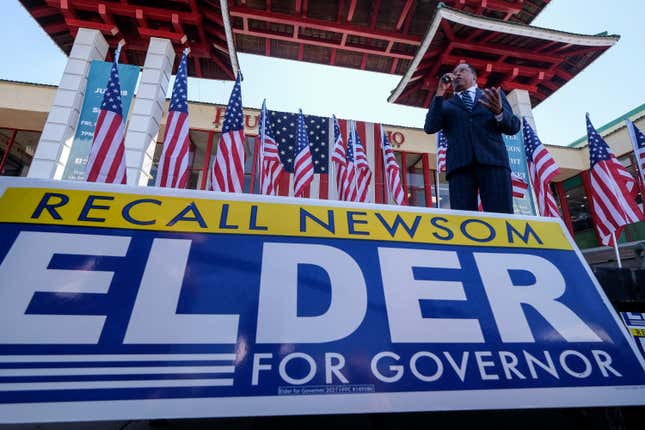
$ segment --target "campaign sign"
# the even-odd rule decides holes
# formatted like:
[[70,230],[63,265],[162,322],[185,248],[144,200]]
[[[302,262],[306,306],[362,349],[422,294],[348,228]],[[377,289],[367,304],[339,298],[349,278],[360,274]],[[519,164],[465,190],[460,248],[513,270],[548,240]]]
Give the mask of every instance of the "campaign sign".
[[595,280],[563,224],[557,219],[457,211],[110,185],[0,178],[0,422],[28,422],[382,412],[645,404],[645,365],[632,339]]
[[620,312],[620,316],[621,316],[625,324],[634,338],[637,345],[640,351],[645,358],[645,313],[631,312]]

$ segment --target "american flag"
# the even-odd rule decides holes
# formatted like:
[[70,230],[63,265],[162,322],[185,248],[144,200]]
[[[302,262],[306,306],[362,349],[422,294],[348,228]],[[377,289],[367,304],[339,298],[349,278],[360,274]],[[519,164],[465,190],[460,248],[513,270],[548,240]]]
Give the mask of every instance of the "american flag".
[[[514,172],[511,172],[512,192],[513,197],[522,199],[526,197],[528,191],[529,185],[524,179]],[[483,212],[483,206],[480,195],[478,190],[477,197],[478,211]]]
[[385,131],[381,124],[382,147],[386,178],[386,189],[390,197],[396,204],[401,205],[404,203],[404,193],[400,177],[400,169],[391,146],[388,141]]
[[645,136],[630,120],[626,120],[627,127],[634,149],[634,153],[638,167],[641,179],[641,186],[645,187]]
[[308,131],[305,124],[304,116],[300,110],[297,118],[296,143],[296,155],[294,161],[294,193],[296,197],[305,197],[308,193],[308,187],[313,180],[314,172],[314,167],[311,154],[308,136]]
[[229,100],[225,114],[223,126],[218,145],[216,158],[211,171],[211,189],[217,191],[234,192],[239,193],[243,192],[244,176],[244,135],[243,116],[241,94],[241,76],[239,72]]
[[518,198],[522,199],[525,198],[528,192],[529,185],[525,180],[516,173],[512,172],[511,174],[512,186],[512,193],[514,198]]
[[437,172],[446,172],[446,160],[447,146],[448,144],[447,139],[443,131],[439,131],[437,137]]
[[266,101],[263,101],[262,109],[260,116],[259,133],[261,153],[261,159],[260,163],[261,167],[260,181],[260,186],[261,194],[268,195],[277,195],[279,177],[282,170],[282,164],[280,159],[278,146],[275,140],[273,128],[271,122],[268,117],[268,112],[266,108]]
[[523,132],[525,149],[530,179],[533,185],[537,199],[539,212],[541,216],[559,217],[558,207],[550,188],[550,183],[555,176],[559,173],[559,168],[532,128],[523,117]]
[[625,225],[645,220],[635,201],[632,191],[635,187],[634,179],[626,170],[615,157],[606,143],[594,128],[587,113],[586,119],[590,158],[590,173],[592,189],[591,197],[595,224],[603,245],[613,245],[612,233],[617,238]]
[[334,143],[332,155],[336,176],[336,183],[339,200],[349,201],[351,196],[356,194],[354,178],[355,170],[352,162],[350,170],[350,164],[348,161],[348,149],[345,143],[337,118],[333,115],[333,127]]
[[355,146],[353,143],[354,139],[352,137],[352,121],[350,121],[348,126],[349,130],[346,158],[347,174],[347,178],[346,180],[347,184],[344,195],[341,196],[341,200],[348,201],[358,201],[358,190],[357,181],[358,171],[356,165]]
[[120,50],[120,45],[115,52],[109,80],[106,87],[94,132],[93,141],[86,168],[87,176],[87,181],[92,182],[117,183],[126,184],[126,167],[124,139],[125,135],[118,68],[118,61]]
[[[313,179],[305,196],[309,198],[343,200],[342,196],[338,194],[336,177],[338,172],[333,161],[335,138],[341,138],[344,145],[348,140],[348,136],[351,129],[351,121],[337,118],[337,124],[341,132],[334,135],[334,122],[332,118],[304,114],[314,169]],[[279,148],[279,155],[282,162],[282,171],[279,176],[277,194],[281,196],[293,196],[295,183],[294,168],[294,160],[296,156],[297,113],[292,113],[267,110],[267,117],[273,129],[273,136]],[[384,169],[381,152],[382,145],[381,141],[382,137],[380,124],[356,121],[355,128],[364,148],[370,168],[375,174],[376,179],[370,182],[367,193],[369,200],[378,203],[385,203],[385,188]],[[353,159],[349,152],[349,148],[345,146],[347,156]],[[258,151],[256,163],[259,163],[260,151]]]
[[[282,163],[282,171],[278,179],[278,194],[286,196],[294,194],[295,177],[294,173],[294,161],[297,155],[297,136],[298,114],[267,110],[267,120],[273,130],[273,136],[278,146],[279,156]],[[325,198],[329,197],[327,175],[329,168],[329,149],[333,142],[329,142],[330,130],[330,119],[311,115],[303,115],[306,127],[313,167],[313,178],[309,188],[304,190],[304,196],[314,198]]]
[[188,180],[190,151],[189,126],[187,98],[187,55],[189,51],[185,50],[179,64],[171,98],[165,132],[163,148],[157,172],[156,186],[176,188],[185,188]]
[[371,179],[371,172],[364,147],[357,132],[355,121],[352,121],[350,134],[348,142],[348,146],[352,146],[354,154],[354,162],[356,170],[355,178],[357,194],[355,201],[362,202],[369,202],[369,197],[368,192]]

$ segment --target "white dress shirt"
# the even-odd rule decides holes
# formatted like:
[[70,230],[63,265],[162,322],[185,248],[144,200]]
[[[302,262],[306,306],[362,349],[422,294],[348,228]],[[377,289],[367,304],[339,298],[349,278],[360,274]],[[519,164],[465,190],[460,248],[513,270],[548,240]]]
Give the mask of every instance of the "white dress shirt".
[[[476,84],[467,89],[456,93],[456,95],[460,97],[461,99],[462,92],[467,91],[468,92],[473,103],[473,109],[476,97],[476,91],[478,87]],[[503,118],[503,111],[499,114],[495,115],[495,119],[499,122],[501,122]]]
[[478,88],[476,84],[467,89],[456,93],[460,98],[462,94],[466,90],[469,94],[473,103],[474,104],[476,96],[476,89]]

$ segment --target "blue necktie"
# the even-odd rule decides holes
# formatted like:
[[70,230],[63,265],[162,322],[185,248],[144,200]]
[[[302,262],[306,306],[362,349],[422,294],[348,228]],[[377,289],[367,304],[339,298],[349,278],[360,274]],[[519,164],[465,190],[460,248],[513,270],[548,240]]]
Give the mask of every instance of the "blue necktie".
[[469,91],[465,90],[460,95],[460,96],[468,111],[471,111],[473,106],[473,101],[469,93]]

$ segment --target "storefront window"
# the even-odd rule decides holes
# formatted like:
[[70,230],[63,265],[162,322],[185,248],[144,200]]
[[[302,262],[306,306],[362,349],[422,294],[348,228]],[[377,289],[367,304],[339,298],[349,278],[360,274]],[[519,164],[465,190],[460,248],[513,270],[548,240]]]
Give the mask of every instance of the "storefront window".
[[[257,160],[254,161],[255,136],[245,136],[244,145],[245,158],[244,163],[244,178],[243,193],[250,193],[252,172],[254,163],[257,163]],[[208,169],[206,169],[206,173],[210,171],[216,158],[217,150],[219,143],[220,133],[215,133],[213,139]],[[210,174],[207,174],[206,183],[206,189],[210,189]],[[201,162],[198,168],[202,168],[204,162],[202,157]],[[258,188],[258,180],[255,184],[256,192]],[[206,148],[207,144],[202,147]]]
[[203,130],[191,130],[190,135],[192,158],[191,167],[191,171],[188,183],[187,188],[192,189],[199,189],[203,180],[204,170],[204,163],[206,155],[206,149],[208,145],[209,136],[210,132]]
[[563,212],[560,200],[560,196],[557,189],[556,185],[552,181],[549,185],[555,201],[558,209],[559,214],[563,214]]
[[425,189],[423,169],[422,156],[419,154],[406,153],[406,161],[407,163],[406,170],[408,189],[408,198],[409,206],[413,206],[426,207]]
[[[625,241],[631,242],[632,241],[645,240],[645,223],[641,222],[631,224],[625,227],[623,236]],[[638,180],[639,174],[637,166],[634,163],[633,152],[619,158],[620,163],[621,162],[628,172],[630,172],[638,184]],[[642,188],[639,188],[639,192],[636,198],[636,201],[642,212],[643,208]]]
[[[450,209],[449,190],[448,182],[446,178],[446,174],[442,172],[439,175],[439,182],[438,186],[439,192],[439,199],[437,207],[445,209]],[[437,197],[432,197],[435,198]]]
[[[205,159],[202,163],[207,163],[202,166],[203,169],[202,178],[203,179],[199,182],[204,184],[204,187],[201,189],[211,190],[211,176],[210,172],[212,168],[215,161],[218,143],[220,138],[221,133],[217,132],[218,133],[213,133],[212,141],[209,149],[208,143],[204,148],[204,155]],[[210,154],[207,150],[210,149]]]
[[[621,163],[626,169],[634,178],[638,187],[639,180],[638,182],[639,173],[633,161],[633,152],[632,152],[619,158],[618,159]],[[639,187],[639,192],[636,198],[636,201],[639,205],[642,211],[643,207],[643,203],[642,194]]]
[[[8,149],[10,145],[12,145],[13,140],[14,130],[2,128],[0,128],[0,162],[1,162],[7,158],[6,154]],[[0,174],[5,175],[3,165],[0,165],[1,171],[0,169]]]
[[585,193],[582,177],[577,175],[567,180],[563,183],[567,205],[569,209],[571,223],[573,230],[575,240],[580,248],[586,248],[598,246],[598,242],[594,230],[594,224],[589,205],[588,198]]
[[[191,129],[189,133],[190,144],[190,156],[189,161],[190,171],[187,185],[186,186],[187,189],[198,189],[201,182],[203,172],[202,170],[208,139],[208,131],[197,130]],[[148,184],[150,186],[154,186],[158,170],[159,160],[162,154],[163,146],[162,142],[157,142]]]
[[[405,172],[403,168],[404,163],[403,160],[408,157],[404,157],[402,152],[394,151],[395,158],[398,166],[399,166],[400,180],[405,193],[405,187],[406,185],[404,179],[401,174]],[[390,200],[388,200],[387,191],[387,184],[384,184],[382,188],[383,190],[383,201],[390,204]],[[378,187],[377,190],[378,192]]]
[[8,129],[3,129],[0,129],[0,175],[5,176],[26,176],[40,138],[40,132]]
[[[408,186],[407,182],[408,178],[406,172],[406,165],[408,160],[412,159],[416,160],[419,154],[410,154],[399,151],[393,151],[397,165],[399,166],[399,179],[400,179],[402,188],[405,192]],[[381,193],[382,201],[387,204],[394,204],[392,199],[390,198],[388,189],[386,173],[385,170],[382,175],[382,181],[378,182],[375,187],[377,201],[378,201],[379,193]],[[403,204],[405,205],[410,198],[405,195]]]
[[256,136],[246,136],[244,143],[245,156],[244,175],[244,193],[257,193],[259,188],[259,181],[255,181],[254,186],[255,190],[251,190],[251,179],[254,172],[253,165],[259,162],[254,158],[255,152],[255,146]]

